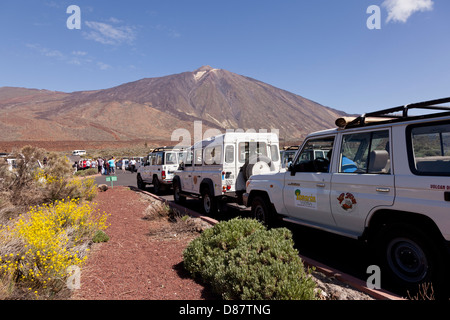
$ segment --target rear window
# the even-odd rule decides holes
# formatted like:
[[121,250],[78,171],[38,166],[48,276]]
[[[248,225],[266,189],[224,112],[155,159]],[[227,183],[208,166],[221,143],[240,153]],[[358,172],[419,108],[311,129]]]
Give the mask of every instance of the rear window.
[[420,175],[441,176],[439,175],[450,176],[450,122],[439,123],[408,127],[408,135],[409,141],[408,145],[409,153],[409,160],[411,171],[415,174]]
[[255,142],[251,141],[253,142],[240,142],[238,147],[239,157],[239,162],[243,163],[249,160],[251,157],[256,155],[261,156],[267,156],[267,146],[265,142]]
[[177,153],[173,152],[174,153],[166,153],[166,160],[165,164],[168,165],[172,165],[177,164]]

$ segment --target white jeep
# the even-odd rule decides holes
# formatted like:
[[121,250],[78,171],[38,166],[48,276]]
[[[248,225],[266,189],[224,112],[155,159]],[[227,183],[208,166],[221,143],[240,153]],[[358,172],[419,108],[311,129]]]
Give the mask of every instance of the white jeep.
[[171,187],[174,173],[178,168],[180,163],[183,159],[183,154],[182,152],[183,148],[173,147],[161,147],[153,150],[144,160],[144,165],[139,166],[137,173],[137,184],[139,189],[145,189],[147,184],[153,184],[154,191],[157,195],[163,190]]
[[[313,133],[308,135],[287,171],[279,173],[253,176],[247,182],[247,190],[243,197],[244,204],[251,208],[254,217],[268,224],[276,218],[352,238],[364,240],[378,253],[382,274],[386,275],[389,282],[410,289],[417,289],[419,284],[443,279],[450,241],[450,108],[441,104],[450,102],[448,98],[378,111],[358,117],[349,122],[339,118],[336,123],[342,123],[340,128]],[[431,109],[439,112],[417,115],[408,114],[410,109]],[[324,150],[321,157],[312,157],[313,150]]]
[[227,132],[227,133],[199,142],[185,151],[185,160],[175,174],[173,181],[174,199],[177,203],[183,202],[187,197],[202,198],[203,210],[206,214],[214,214],[218,208],[218,202],[223,198],[230,199],[234,202],[239,202],[245,190],[245,183],[252,175],[271,172],[278,172],[280,168],[280,159],[278,135],[274,133],[236,132]]

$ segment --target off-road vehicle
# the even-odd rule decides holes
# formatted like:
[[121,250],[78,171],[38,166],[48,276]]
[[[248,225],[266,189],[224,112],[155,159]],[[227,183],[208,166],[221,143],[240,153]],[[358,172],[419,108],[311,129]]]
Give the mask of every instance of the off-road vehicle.
[[154,192],[158,194],[163,190],[171,187],[174,173],[178,168],[183,156],[182,152],[183,148],[179,147],[159,147],[150,152],[144,160],[144,165],[139,166],[137,173],[137,184],[139,189],[145,189],[147,184],[152,184],[154,188]]
[[280,168],[280,159],[278,135],[274,133],[236,132],[229,132],[201,141],[186,150],[185,160],[175,174],[173,181],[174,199],[177,203],[184,201],[188,197],[201,198],[203,211],[207,214],[215,213],[218,208],[218,202],[224,198],[239,203],[245,190],[245,183],[252,175],[270,172],[278,172]]
[[[390,279],[403,288],[417,289],[419,284],[444,279],[450,238],[450,107],[442,105],[450,102],[450,97],[372,112],[353,119],[339,119],[335,122],[340,128],[313,133],[307,136],[292,164],[286,172],[253,176],[247,182],[247,190],[243,197],[246,205],[250,207],[255,218],[270,224],[275,218],[323,230],[347,237],[364,240],[379,254],[382,279]],[[323,157],[312,157],[313,150],[323,150]]]

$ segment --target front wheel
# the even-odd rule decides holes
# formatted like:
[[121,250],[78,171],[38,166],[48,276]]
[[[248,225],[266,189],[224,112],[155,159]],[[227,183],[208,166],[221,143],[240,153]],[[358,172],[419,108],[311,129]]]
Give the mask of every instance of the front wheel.
[[186,198],[186,197],[181,195],[181,188],[180,184],[176,179],[173,183],[174,198],[174,202],[178,204],[185,202]]
[[271,226],[273,222],[273,215],[270,209],[270,205],[266,197],[258,196],[257,196],[253,199],[251,207],[251,213],[254,219],[255,219],[267,226]]
[[140,190],[145,190],[146,185],[143,180],[140,174],[138,174],[137,177],[137,185]]

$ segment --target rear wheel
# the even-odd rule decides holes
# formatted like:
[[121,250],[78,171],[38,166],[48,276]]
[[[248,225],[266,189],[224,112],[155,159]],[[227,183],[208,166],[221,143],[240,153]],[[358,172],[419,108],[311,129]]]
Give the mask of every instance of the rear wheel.
[[388,227],[381,231],[377,248],[379,258],[389,277],[390,283],[399,289],[405,289],[411,292],[417,292],[421,284],[429,284],[438,279],[441,271],[441,262],[439,258],[439,252],[436,246],[424,232],[414,226],[397,225]]
[[217,213],[217,202],[215,198],[213,197],[211,192],[208,187],[204,187],[202,190],[201,194],[202,208],[203,212],[207,215],[213,215]]
[[155,194],[160,194],[161,190],[161,184],[157,176],[154,176],[153,181],[153,185]]

